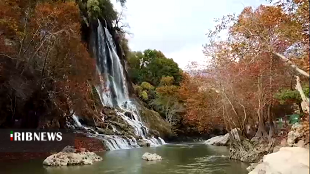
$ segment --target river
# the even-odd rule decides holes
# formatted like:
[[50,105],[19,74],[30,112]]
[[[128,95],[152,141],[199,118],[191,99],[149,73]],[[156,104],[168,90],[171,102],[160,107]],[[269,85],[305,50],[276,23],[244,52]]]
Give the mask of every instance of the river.
[[[42,166],[42,160],[17,161],[13,162],[4,162],[0,163],[0,173],[7,174],[247,174],[246,167],[249,165],[236,161],[227,159],[228,151],[226,147],[220,147],[212,146],[196,143],[189,143],[187,144],[167,144],[159,147],[143,148],[138,148],[134,149],[109,151],[104,153],[98,153],[103,157],[103,161],[87,166],[54,167],[46,167]],[[163,160],[154,162],[148,162],[141,159],[141,157],[145,152],[156,153],[161,156],[162,156]]]

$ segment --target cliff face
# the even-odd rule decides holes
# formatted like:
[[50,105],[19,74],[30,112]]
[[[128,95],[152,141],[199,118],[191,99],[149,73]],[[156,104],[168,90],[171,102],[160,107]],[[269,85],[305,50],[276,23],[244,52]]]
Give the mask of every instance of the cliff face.
[[[20,45],[20,37],[13,35],[10,43],[6,42],[7,51],[13,49],[13,53],[7,52],[1,54],[0,71],[0,96],[2,96],[1,105],[5,109],[1,109],[0,127],[9,128],[67,128],[67,121],[72,121],[73,116],[79,116],[76,120],[85,125],[93,127],[95,132],[102,128],[109,131],[101,131],[103,135],[119,135],[118,140],[122,137],[132,137],[136,139],[146,139],[151,141],[158,142],[154,137],[168,135],[170,127],[156,112],[149,110],[141,105],[133,105],[134,95],[134,90],[126,69],[126,53],[123,49],[124,34],[111,25],[117,12],[110,12],[108,16],[106,11],[102,11],[97,16],[89,13],[87,1],[78,2],[80,9],[74,2],[53,2],[45,3],[37,2],[36,7],[25,7],[34,12],[29,21],[35,24],[42,21],[43,25],[25,25],[39,28],[26,28],[32,31],[42,31],[42,35],[34,36],[29,32],[25,40],[26,46]],[[42,9],[47,9],[51,12],[56,11],[60,13],[55,13],[52,20],[43,20]],[[8,40],[9,33],[0,33],[0,42]],[[57,26],[59,31],[54,31],[54,28],[41,28],[52,24]],[[104,9],[103,5],[111,9],[111,2],[107,4],[101,4],[100,8]],[[104,77],[98,84],[96,79],[98,75],[98,70],[100,76]],[[20,27],[25,26],[17,16]],[[26,51],[28,55],[14,53]],[[45,38],[49,39],[45,42],[41,41]],[[97,69],[93,67],[96,61]],[[32,42],[31,38],[38,39]],[[28,61],[30,56],[33,62]],[[105,107],[101,105],[110,106],[110,108]],[[44,34],[55,34],[46,36]],[[62,33],[57,35],[54,33]]]
[[96,60],[97,74],[100,78],[99,83],[94,84],[95,91],[98,95],[103,106],[102,112],[100,117],[94,121],[89,117],[83,115],[76,112],[77,115],[73,116],[76,123],[72,123],[75,128],[83,128],[89,132],[89,126],[92,126],[90,133],[96,132],[95,136],[98,138],[103,140],[108,149],[112,150],[116,149],[131,148],[146,145],[156,146],[164,143],[160,136],[168,137],[172,134],[169,124],[164,121],[159,114],[144,107],[139,100],[135,96],[132,85],[125,67],[126,65],[126,55],[124,55],[118,37],[118,32],[105,20],[101,18],[94,20],[83,27],[84,37],[87,41],[90,54]]

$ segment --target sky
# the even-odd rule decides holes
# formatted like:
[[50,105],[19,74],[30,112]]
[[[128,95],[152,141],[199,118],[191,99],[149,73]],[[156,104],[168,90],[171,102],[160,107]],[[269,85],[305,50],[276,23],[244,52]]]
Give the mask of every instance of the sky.
[[[204,65],[207,59],[203,54],[203,49],[202,45],[207,42],[206,34],[208,29],[212,29],[215,25],[214,18],[220,18],[224,15],[236,13],[237,15],[242,11],[244,7],[249,6],[256,7],[263,3],[267,4],[266,0],[127,0],[126,4],[126,8],[122,10],[124,15],[124,21],[131,27],[126,30],[133,34],[128,36],[129,42],[129,46],[132,51],[142,51],[146,49],[154,49],[162,51],[166,57],[171,58],[176,62],[177,62],[180,68],[185,69],[190,62],[195,61],[200,65]],[[119,12],[122,9],[118,6],[116,6]]]

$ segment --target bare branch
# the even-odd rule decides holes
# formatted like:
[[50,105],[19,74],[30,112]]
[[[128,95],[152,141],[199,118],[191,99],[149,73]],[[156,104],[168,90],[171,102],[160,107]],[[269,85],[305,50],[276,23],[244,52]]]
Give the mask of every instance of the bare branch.
[[291,61],[283,55],[279,53],[273,52],[273,54],[274,54],[280,58],[286,63],[288,64],[295,70],[302,75],[303,75],[309,78],[309,73],[308,73],[303,70],[299,68]]

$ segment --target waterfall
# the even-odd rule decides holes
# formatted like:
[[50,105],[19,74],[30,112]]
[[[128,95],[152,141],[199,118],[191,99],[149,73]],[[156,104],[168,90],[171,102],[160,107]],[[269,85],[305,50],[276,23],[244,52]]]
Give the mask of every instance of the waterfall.
[[[96,89],[100,97],[101,102],[105,106],[109,106],[115,108],[120,108],[116,111],[117,115],[130,125],[133,129],[136,136],[147,142],[152,146],[156,146],[165,144],[164,140],[160,138],[150,137],[147,136],[149,131],[147,127],[143,125],[141,118],[137,109],[135,105],[129,98],[127,85],[124,71],[124,67],[122,66],[121,61],[116,51],[116,46],[113,40],[112,36],[109,32],[107,28],[102,26],[100,21],[98,19],[98,26],[96,30],[96,34],[92,35],[92,46],[93,52],[96,58],[97,70],[100,76],[100,85],[97,86]],[[93,129],[81,124],[79,121],[78,116],[73,115],[73,119],[75,122],[76,126],[89,130],[97,133],[90,135],[103,140],[105,144],[110,150],[125,149],[139,147],[137,140],[133,137],[126,137],[126,138],[116,135],[108,135],[100,134]],[[112,126],[113,132],[118,133],[118,130]],[[130,112],[131,117],[125,115]]]

